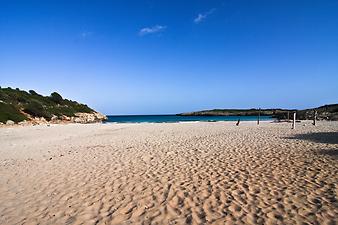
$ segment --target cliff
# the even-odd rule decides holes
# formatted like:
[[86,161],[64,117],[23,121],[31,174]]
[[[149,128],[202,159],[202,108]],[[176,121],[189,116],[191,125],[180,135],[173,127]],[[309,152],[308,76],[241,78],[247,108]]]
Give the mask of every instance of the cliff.
[[100,122],[106,120],[106,116],[90,108],[86,105],[67,99],[63,99],[61,95],[55,92],[54,92],[49,96],[43,96],[32,90],[28,92],[19,89],[5,88],[0,88],[0,123],[5,123],[10,125],[15,123],[24,124],[58,123],[87,123]]

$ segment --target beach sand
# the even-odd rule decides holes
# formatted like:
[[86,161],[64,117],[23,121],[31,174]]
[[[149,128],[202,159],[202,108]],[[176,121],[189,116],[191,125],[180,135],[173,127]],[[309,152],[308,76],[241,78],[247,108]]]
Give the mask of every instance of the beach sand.
[[309,122],[297,123],[297,129],[292,131],[290,123],[277,123],[263,122],[258,126],[253,122],[242,122],[238,128],[234,122],[224,122],[208,123],[193,123],[155,124],[95,124],[85,125],[77,124],[4,128],[0,128],[0,224],[335,224],[338,217],[338,122],[318,122],[316,128]]

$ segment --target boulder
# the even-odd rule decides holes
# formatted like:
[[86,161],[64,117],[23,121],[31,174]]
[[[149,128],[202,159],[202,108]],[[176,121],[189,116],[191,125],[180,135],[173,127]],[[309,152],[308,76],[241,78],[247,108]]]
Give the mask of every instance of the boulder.
[[63,115],[61,116],[62,120],[68,121],[72,121],[72,118],[71,118],[67,116]]
[[78,118],[74,118],[74,122],[76,123],[80,123],[84,122],[80,119],[82,118],[76,117]]
[[22,121],[17,124],[20,125],[24,125],[22,126],[27,125],[28,125],[28,122],[25,120]]
[[32,119],[32,123],[35,124],[45,124],[47,122],[45,118],[43,117],[36,117]]
[[51,120],[52,122],[56,122],[58,120],[58,116],[54,115],[52,115]]
[[15,122],[11,120],[7,120],[6,125],[14,125],[15,123]]
[[108,119],[107,116],[98,112],[96,112],[94,113],[97,119],[101,121],[104,121]]

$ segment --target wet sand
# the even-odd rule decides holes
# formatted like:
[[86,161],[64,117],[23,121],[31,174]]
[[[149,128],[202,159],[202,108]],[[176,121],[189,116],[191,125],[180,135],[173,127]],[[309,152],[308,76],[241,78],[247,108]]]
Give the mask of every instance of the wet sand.
[[82,125],[78,124],[5,128],[0,128],[0,224],[252,224],[335,224],[338,217],[338,122],[321,122],[315,127],[308,122],[297,124],[297,130],[291,130],[291,124],[263,122],[258,126],[253,122],[242,122],[238,128],[231,122],[199,123],[153,124],[100,124]]

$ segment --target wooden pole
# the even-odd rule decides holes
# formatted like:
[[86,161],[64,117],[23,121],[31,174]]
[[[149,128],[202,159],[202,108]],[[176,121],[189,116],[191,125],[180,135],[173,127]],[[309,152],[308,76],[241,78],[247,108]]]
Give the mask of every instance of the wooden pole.
[[296,117],[296,112],[294,112],[293,115],[293,122],[292,129],[295,129]]
[[318,111],[314,110],[313,119],[313,125],[316,126],[316,120],[317,112]]
[[260,123],[260,117],[261,109],[259,108],[258,116],[257,121],[257,125],[261,124]]
[[289,110],[287,113],[287,121],[291,120],[290,119],[289,114]]

